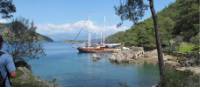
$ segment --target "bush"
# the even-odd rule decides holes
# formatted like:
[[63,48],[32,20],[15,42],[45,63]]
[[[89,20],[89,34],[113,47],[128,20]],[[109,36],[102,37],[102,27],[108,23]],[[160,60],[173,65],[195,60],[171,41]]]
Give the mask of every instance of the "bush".
[[191,52],[193,50],[194,46],[194,44],[188,43],[187,43],[184,42],[180,44],[178,51],[184,53]]
[[13,20],[8,29],[3,32],[3,37],[5,41],[6,45],[6,51],[12,55],[14,59],[15,62],[20,61],[24,61],[25,58],[37,58],[42,55],[44,55],[44,52],[40,42],[39,37],[36,32],[35,33],[36,28],[33,22],[31,23],[27,20],[23,18],[19,19]]
[[200,86],[200,75],[196,75],[189,71],[178,71],[172,68],[166,68],[165,73],[165,78],[164,83],[166,83],[162,86],[171,87],[196,87]]

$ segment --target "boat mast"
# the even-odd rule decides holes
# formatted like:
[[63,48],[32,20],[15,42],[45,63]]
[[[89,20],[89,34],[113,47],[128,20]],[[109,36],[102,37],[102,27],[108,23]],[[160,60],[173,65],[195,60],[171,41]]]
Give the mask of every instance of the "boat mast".
[[[104,15],[104,22],[103,29],[102,38],[102,42],[104,46],[105,43],[105,27],[106,17]],[[103,34],[104,34],[104,35],[103,36]]]
[[103,45],[103,32],[101,30],[101,40],[100,44]]
[[106,19],[104,15],[104,19],[103,28],[101,31],[101,42],[100,43],[103,47],[105,44],[105,33],[104,35],[105,29],[105,23]]
[[[90,47],[91,45],[91,33],[88,29],[88,40],[87,47]],[[87,18],[87,22],[86,23],[90,22],[89,21],[89,18]]]
[[88,30],[88,45],[86,46],[90,47],[91,45],[91,34]]

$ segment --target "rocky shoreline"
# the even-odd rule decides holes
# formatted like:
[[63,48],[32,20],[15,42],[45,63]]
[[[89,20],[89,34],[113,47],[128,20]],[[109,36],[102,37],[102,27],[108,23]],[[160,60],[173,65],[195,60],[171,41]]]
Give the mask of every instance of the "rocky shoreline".
[[[123,50],[113,53],[112,54],[109,58],[110,61],[115,62],[120,64],[121,63],[127,63],[142,64],[144,63],[157,64],[158,61],[157,56],[157,50],[145,51],[144,51],[142,47],[133,47],[135,46],[132,47],[127,50]],[[176,62],[176,57],[174,56],[168,55],[164,55],[164,58],[165,62],[175,65],[179,65],[178,64],[174,62]]]
[[[166,85],[164,86],[170,86],[168,87],[175,86],[200,86],[200,67],[197,60],[199,60],[200,60],[198,56],[196,57],[197,56],[185,57],[181,57],[175,56],[170,54],[170,55],[165,53],[163,56],[164,56],[165,71],[166,77],[165,82],[166,80]],[[123,50],[113,53],[109,58],[110,61],[114,63],[121,64],[144,64],[146,63],[151,64],[155,64],[155,66],[158,62],[157,55],[157,50],[148,51],[144,51],[142,47],[132,47],[127,50]],[[193,64],[197,61],[197,64],[195,65]],[[154,85],[152,86],[156,86],[158,85]]]
[[41,80],[39,77],[34,76],[30,70],[25,67],[17,67],[17,68],[16,72],[17,76],[16,78],[11,78],[12,86],[17,87],[53,87],[57,85],[52,81]]
[[[135,47],[133,46],[128,49],[124,50],[123,49],[120,51],[113,53],[112,54],[109,58],[110,61],[114,63],[120,64],[124,63],[133,64],[142,64],[146,63],[151,64],[157,64],[158,62],[157,56],[157,52],[156,48],[155,50],[148,51],[144,51],[142,47]],[[178,57],[171,55],[166,54],[162,55],[164,56],[164,62],[166,67],[176,68],[174,69],[181,71],[189,70],[195,73],[196,73],[200,74],[200,67],[183,66],[181,64],[178,60]]]

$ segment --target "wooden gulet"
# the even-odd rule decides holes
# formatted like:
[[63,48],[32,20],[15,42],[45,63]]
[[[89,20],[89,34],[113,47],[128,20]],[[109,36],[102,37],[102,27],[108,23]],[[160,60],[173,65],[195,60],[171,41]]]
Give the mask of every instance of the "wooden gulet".
[[[117,51],[115,50],[117,49],[106,46],[105,41],[105,36],[104,36],[102,31],[101,33],[101,40],[100,44],[96,45],[97,46],[92,46],[91,41],[91,34],[88,30],[88,41],[85,47],[79,47],[77,48],[80,54],[81,53],[111,53]],[[104,30],[105,28],[105,16],[104,18]]]

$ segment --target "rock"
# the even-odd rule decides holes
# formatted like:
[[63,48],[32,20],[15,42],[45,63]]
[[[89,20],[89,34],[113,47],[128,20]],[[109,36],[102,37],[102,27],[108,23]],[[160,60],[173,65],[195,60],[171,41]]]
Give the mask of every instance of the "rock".
[[[125,63],[123,62],[130,63],[144,64],[143,63],[157,64],[158,62],[157,50],[156,49],[151,51],[146,51],[145,53],[142,47],[136,47],[134,46],[132,47],[128,50],[123,50],[119,52],[115,53],[113,53],[109,59],[110,61],[118,63]],[[177,61],[177,57],[176,57],[169,55],[164,55],[163,53],[164,58],[163,56],[164,61],[167,66],[176,67],[180,67],[180,65]]]
[[165,61],[165,66],[172,67],[170,68],[175,68],[180,67],[180,64],[178,62],[170,61]]
[[16,72],[17,76],[16,78],[12,78],[11,81],[13,85],[13,86],[17,86],[18,88],[18,86],[27,87],[49,87],[56,86],[56,84],[51,82],[42,80],[32,74],[30,70],[29,70],[25,67],[18,67]]
[[[149,51],[145,52],[144,56],[148,58],[157,58],[158,54],[157,55],[157,50],[156,49]],[[165,56],[164,53],[163,56]],[[164,59],[166,59],[165,57]]]
[[137,59],[141,57],[143,57],[144,53],[144,51],[142,47],[134,47],[134,46],[130,48],[125,50],[119,51],[115,53],[113,53],[109,59],[110,61],[120,63],[127,62],[125,63],[129,62],[128,63],[133,61],[133,59]]
[[177,57],[169,55],[164,55],[164,60],[167,61],[172,61],[177,62]]
[[92,61],[96,62],[97,61],[101,59],[101,56],[96,54],[92,54],[91,57],[92,57]]
[[26,69],[28,68],[22,67],[18,67],[18,70],[22,72],[23,75],[21,75],[20,74],[19,79],[24,81],[21,81],[22,83],[28,81],[26,80],[30,79],[31,76],[29,75],[31,74],[30,70]]
[[176,70],[181,71],[189,71],[194,73],[195,74],[200,75],[200,67],[178,67],[180,68],[176,68]]
[[31,69],[31,67],[25,60],[21,59],[21,60],[15,62],[15,66],[18,67],[25,67],[29,69],[30,71]]

